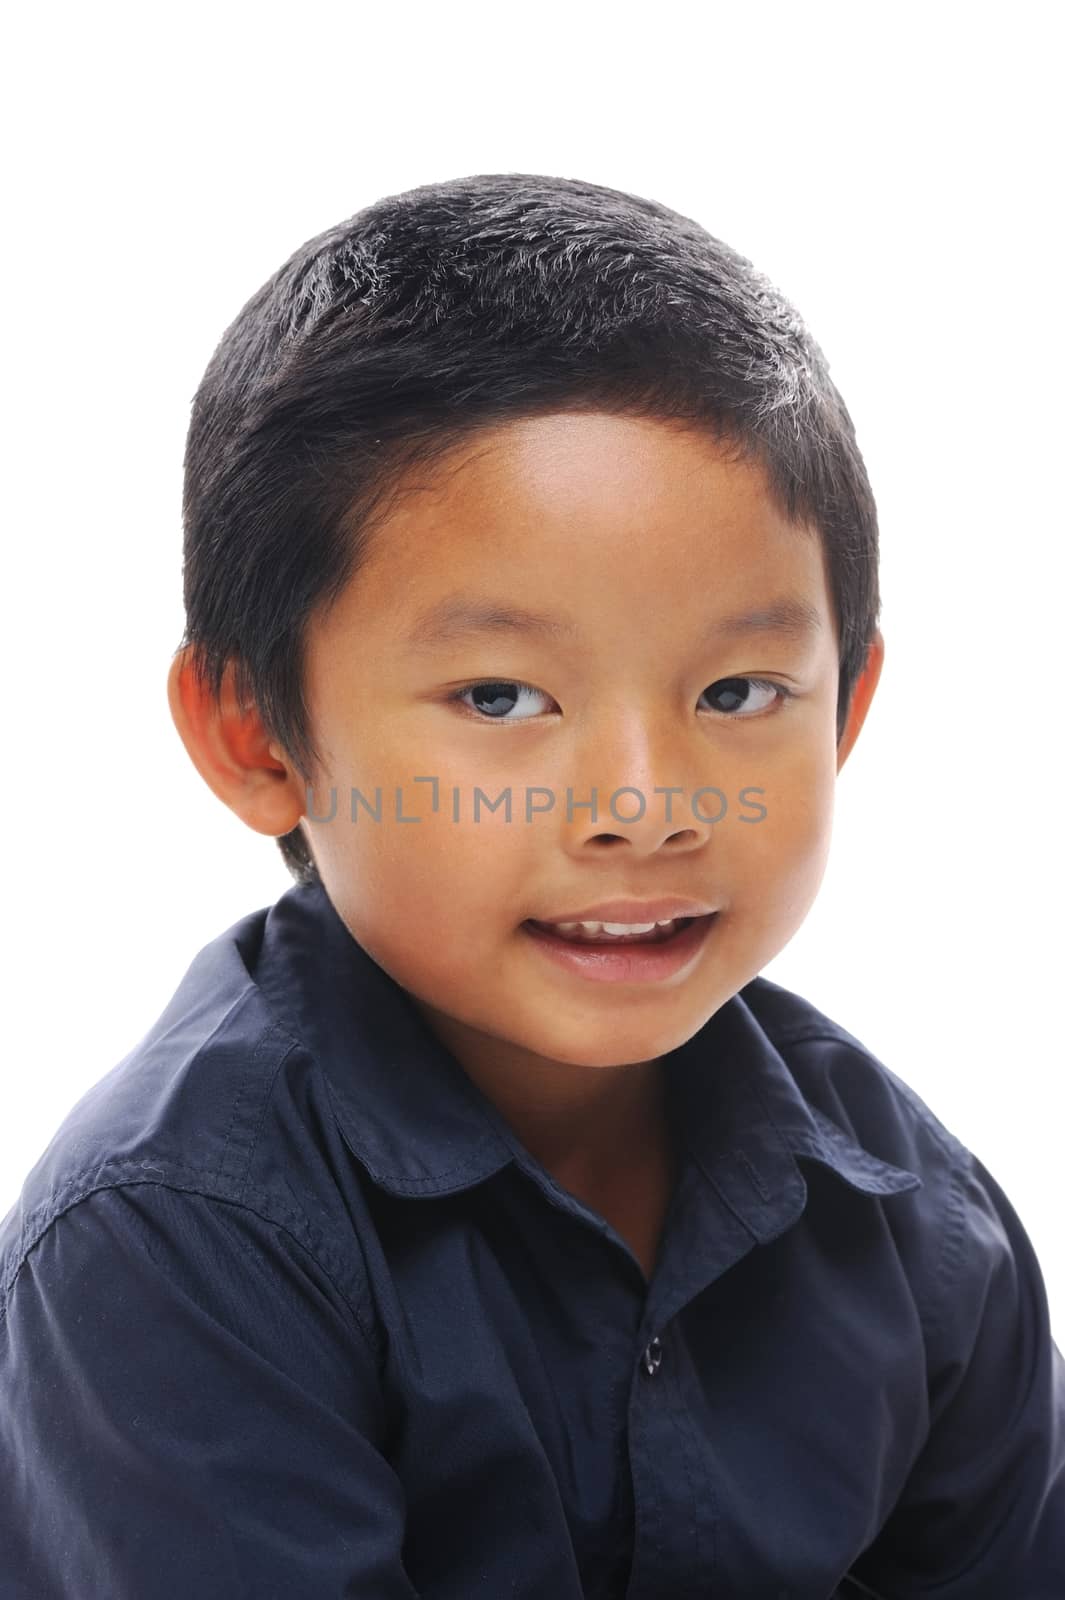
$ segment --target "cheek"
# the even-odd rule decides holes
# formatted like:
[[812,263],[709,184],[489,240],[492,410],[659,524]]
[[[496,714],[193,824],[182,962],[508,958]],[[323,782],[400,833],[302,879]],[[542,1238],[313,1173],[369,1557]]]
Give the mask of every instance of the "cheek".
[[338,814],[337,824],[321,831],[329,836],[325,854],[319,854],[323,869],[351,900],[356,918],[365,925],[395,927],[420,944],[438,937],[445,929],[461,937],[461,947],[468,950],[497,938],[525,914],[530,883],[537,881],[534,865],[535,831],[514,813],[509,824],[502,811],[494,815],[483,810],[474,821],[467,791],[459,794],[459,821],[455,820],[452,789],[438,788],[438,811],[432,812],[432,786],[420,784],[412,795],[409,783],[400,796],[400,815],[415,820],[397,821],[395,792],[382,791],[380,823],[361,810],[357,825]]
[[[353,936],[400,985],[441,1011],[474,1006],[485,998],[498,969],[501,949],[517,932],[517,924],[528,911],[528,891],[536,876],[518,857],[523,836],[517,826],[455,824],[446,816],[432,817],[429,805],[420,823],[382,826],[364,834],[336,875],[341,887],[330,894],[344,896],[341,914]],[[503,839],[515,841],[508,851]]]
[[730,831],[729,852],[733,862],[749,882],[759,883],[779,895],[805,901],[813,899],[826,867],[832,833],[835,793],[835,767],[813,753],[789,763],[788,770],[765,782],[756,800],[766,813],[756,822],[737,821]]

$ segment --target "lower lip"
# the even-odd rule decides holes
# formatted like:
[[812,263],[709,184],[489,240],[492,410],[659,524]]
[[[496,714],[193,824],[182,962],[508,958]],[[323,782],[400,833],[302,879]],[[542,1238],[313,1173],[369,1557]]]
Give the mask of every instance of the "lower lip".
[[606,983],[639,983],[659,981],[675,976],[692,965],[717,921],[717,913],[695,918],[670,939],[661,942],[616,944],[568,941],[528,922],[522,924],[522,929],[542,953],[561,966],[583,978]]

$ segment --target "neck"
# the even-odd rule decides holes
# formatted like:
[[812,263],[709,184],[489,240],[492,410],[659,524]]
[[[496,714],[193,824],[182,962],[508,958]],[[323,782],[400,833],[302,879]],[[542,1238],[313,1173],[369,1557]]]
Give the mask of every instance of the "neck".
[[669,1144],[665,1091],[666,1081],[662,1058],[605,1068],[552,1061],[486,1036],[476,1036],[439,1013],[420,1007],[427,1023],[487,1099],[495,1106],[530,1154],[561,1183],[582,1193],[605,1190],[623,1183],[628,1175],[660,1162]]

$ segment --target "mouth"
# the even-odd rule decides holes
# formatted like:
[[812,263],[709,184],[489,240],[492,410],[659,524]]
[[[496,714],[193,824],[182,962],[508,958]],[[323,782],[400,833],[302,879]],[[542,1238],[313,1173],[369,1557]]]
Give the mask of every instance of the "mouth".
[[[624,925],[585,924],[581,923],[549,923],[528,919],[528,926],[569,942],[583,945],[598,944],[611,947],[621,944],[638,943],[642,944],[666,942],[699,918],[691,917],[678,917],[639,931],[620,931]],[[606,931],[608,926],[619,931]]]
[[702,916],[679,918],[670,923],[639,934],[606,934],[600,929],[589,932],[571,924],[563,934],[551,925],[528,919],[520,925],[539,952],[576,975],[587,979],[612,982],[644,982],[664,979],[685,971],[694,962],[717,923],[719,914],[714,912]]

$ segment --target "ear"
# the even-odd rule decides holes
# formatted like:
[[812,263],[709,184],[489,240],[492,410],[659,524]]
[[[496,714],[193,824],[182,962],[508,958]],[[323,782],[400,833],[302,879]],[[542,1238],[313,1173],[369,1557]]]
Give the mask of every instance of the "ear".
[[279,838],[296,827],[304,810],[304,783],[275,740],[271,740],[257,710],[241,706],[235,694],[233,665],[227,666],[219,699],[216,703],[208,687],[200,682],[194,669],[190,645],[176,653],[169,669],[167,687],[171,716],[190,758],[209,788],[254,831]]
[[884,641],[879,627],[867,653],[866,664],[855,685],[845,728],[837,750],[837,774],[841,769],[857,739],[879,681],[884,659]]

